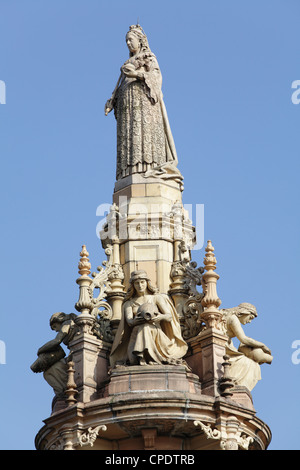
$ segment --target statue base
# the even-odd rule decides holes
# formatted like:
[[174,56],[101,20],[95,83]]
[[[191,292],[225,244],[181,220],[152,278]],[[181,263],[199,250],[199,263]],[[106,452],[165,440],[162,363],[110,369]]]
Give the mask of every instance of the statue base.
[[201,394],[201,386],[198,376],[190,372],[185,365],[146,365],[144,366],[118,366],[112,370],[110,381],[106,388],[104,395],[113,396],[125,393],[152,392],[169,391],[186,392],[194,394]]
[[99,391],[98,398],[86,403],[79,402],[58,411],[45,420],[45,424],[36,437],[36,449],[49,449],[79,450],[84,449],[119,451],[128,450],[218,450],[233,448],[262,450],[267,448],[271,438],[270,430],[256,415],[255,411],[228,398],[207,396],[201,392],[201,386],[198,376],[194,374],[184,365],[148,365],[144,366],[118,366],[111,371],[110,377]]
[[240,386],[235,385],[233,389],[232,390],[232,395],[231,400],[235,401],[246,408],[254,410],[252,395],[250,391],[246,387]]

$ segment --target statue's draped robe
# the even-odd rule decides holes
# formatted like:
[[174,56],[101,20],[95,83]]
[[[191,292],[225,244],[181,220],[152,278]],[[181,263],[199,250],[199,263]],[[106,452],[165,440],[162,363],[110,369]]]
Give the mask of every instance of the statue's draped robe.
[[[125,363],[134,357],[147,357],[149,361],[160,364],[164,363],[168,363],[181,358],[187,353],[187,345],[182,337],[177,313],[175,307],[166,295],[158,294],[148,295],[147,302],[157,305],[157,295],[162,298],[171,315],[171,321],[162,321],[157,324],[145,323],[132,327],[129,326],[125,318],[124,307],[122,317],[113,344],[110,357],[112,366],[117,363]],[[136,315],[140,304],[136,303],[133,298],[131,305],[134,317]]]
[[[169,124],[168,118],[161,91],[162,78],[156,58],[151,52],[142,52],[127,61],[121,69],[121,80],[115,96],[113,105],[117,122],[117,180],[134,173],[145,173],[150,170],[166,163],[177,165],[177,156],[175,146]],[[137,72],[143,74],[144,80],[127,77],[122,70],[129,64],[134,67]]]
[[261,380],[261,370],[259,364],[253,360],[247,357],[235,347],[233,343],[231,338],[229,338],[226,347],[226,353],[229,357],[230,364],[230,375],[234,378],[235,384],[247,387],[250,391],[253,389],[258,381]]

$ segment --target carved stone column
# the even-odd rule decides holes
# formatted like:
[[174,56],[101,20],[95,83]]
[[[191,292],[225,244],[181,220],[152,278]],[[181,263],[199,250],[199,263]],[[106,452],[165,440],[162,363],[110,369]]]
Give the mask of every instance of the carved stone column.
[[186,280],[186,267],[180,260],[176,260],[172,265],[170,273],[171,281],[170,285],[169,294],[172,298],[176,309],[178,313],[180,320],[183,318],[183,309],[185,304],[189,297],[189,287]]
[[226,437],[227,438],[222,441],[222,448],[225,450],[238,450],[239,446],[238,445],[238,431],[240,424],[237,418],[234,415],[227,418],[226,429]]
[[122,303],[125,295],[125,291],[123,283],[124,277],[123,269],[120,263],[120,239],[115,235],[112,239],[111,267],[110,272],[108,275],[108,279],[110,284],[110,288],[107,294],[107,302],[111,307],[112,311],[112,315],[111,322],[114,330],[116,329],[122,315]]
[[62,448],[63,450],[67,451],[71,451],[75,450],[74,441],[74,432],[71,430],[67,429],[62,431],[61,436],[62,444],[61,442]]

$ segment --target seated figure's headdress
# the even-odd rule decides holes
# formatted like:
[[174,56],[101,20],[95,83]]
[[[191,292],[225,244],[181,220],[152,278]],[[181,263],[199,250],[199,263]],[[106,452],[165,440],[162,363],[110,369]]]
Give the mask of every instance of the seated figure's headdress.
[[147,274],[144,270],[136,270],[131,273],[130,281],[128,282],[132,283],[137,280],[139,279],[150,280]]

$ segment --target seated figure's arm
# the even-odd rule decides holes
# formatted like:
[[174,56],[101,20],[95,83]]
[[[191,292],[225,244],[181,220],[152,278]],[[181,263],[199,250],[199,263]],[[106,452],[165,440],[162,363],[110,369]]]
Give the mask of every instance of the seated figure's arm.
[[134,316],[132,307],[130,305],[129,305],[126,306],[125,304],[124,309],[125,320],[130,327],[133,327],[137,325],[145,322],[145,320],[140,317]]
[[155,320],[158,321],[164,321],[171,322],[172,320],[172,315],[170,311],[170,307],[169,306],[163,297],[164,296],[158,295],[156,297],[156,303],[158,307],[160,313],[157,315]]
[[42,353],[53,351],[55,349],[60,345],[66,335],[61,332],[59,332],[53,340],[51,340],[40,347],[37,354],[39,355]]
[[245,335],[244,331],[238,318],[237,318],[234,314],[229,321],[229,326],[231,331],[238,340],[243,344],[249,347],[256,348],[262,348],[266,353],[268,349],[263,343],[253,339]]

